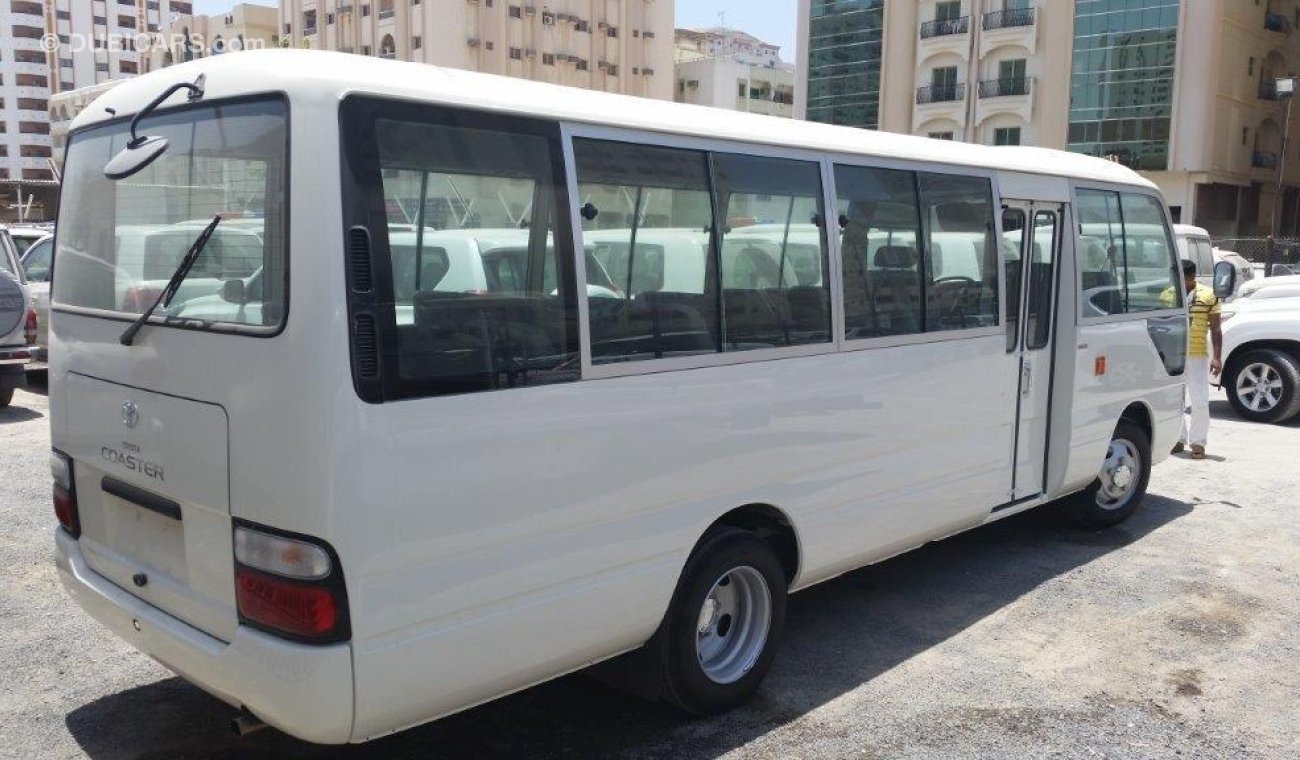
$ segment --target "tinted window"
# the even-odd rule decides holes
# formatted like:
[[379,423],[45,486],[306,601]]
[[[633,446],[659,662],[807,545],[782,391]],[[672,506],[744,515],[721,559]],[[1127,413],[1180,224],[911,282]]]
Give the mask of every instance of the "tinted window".
[[822,212],[820,170],[816,163],[714,153],[713,162],[720,213],[726,221],[722,231],[721,266],[724,312],[724,347],[729,351],[830,341],[830,294],[820,220]]
[[721,349],[718,278],[713,230],[714,214],[710,191],[708,156],[702,152],[576,138],[574,144],[584,245],[620,288],[603,298],[589,298],[592,361],[600,363],[717,352]]
[[1006,321],[1006,351],[1015,351],[1019,341],[1019,319],[1021,287],[1023,271],[1022,253],[1026,232],[1026,220],[1024,211],[1020,209],[1004,209],[1002,219],[1002,238],[1001,245],[1006,273],[1006,292],[1007,302]]
[[993,208],[991,183],[987,178],[920,173],[919,182],[927,273],[925,280],[925,330],[929,332],[994,326],[998,324],[998,250],[994,243]]
[[1032,241],[1028,266],[1028,290],[1026,314],[1026,349],[1035,350],[1046,347],[1050,341],[1050,337],[1056,244],[1057,224],[1056,213],[1041,211],[1035,214]]
[[401,380],[424,393],[454,393],[548,383],[577,379],[576,296],[573,292],[571,255],[556,243],[555,222],[560,191],[555,141],[539,134],[511,130],[505,122],[486,127],[445,124],[382,118],[374,123],[384,208],[388,223],[378,255],[385,258],[391,281],[393,331],[396,337],[396,367]]
[[[56,256],[59,279],[53,283],[55,304],[138,314],[152,304],[197,236],[218,215],[221,221],[167,308],[157,310],[158,317],[175,316],[260,327],[277,327],[285,312],[287,189],[287,106],[279,99],[212,105],[170,111],[146,117],[139,126],[141,132],[168,138],[168,150],[139,172],[117,182],[106,179],[103,166],[129,139],[127,122],[121,120],[79,132],[71,138],[63,177]],[[227,303],[219,295],[223,279],[244,278],[262,270],[260,300],[242,304]]]
[[1175,284],[1171,240],[1158,201],[1152,197],[1135,194],[1121,194],[1107,191],[1078,190],[1077,212],[1080,230],[1078,253],[1083,301],[1083,316],[1102,316],[1162,309],[1161,295]]
[[912,172],[884,169],[837,166],[835,170],[838,220],[841,231],[845,312],[845,337],[849,339],[916,333],[922,331],[921,274],[917,244],[920,222],[917,207],[915,176]]
[[29,280],[36,282],[43,282],[48,281],[53,249],[52,240],[46,239],[30,247],[25,256],[22,263]]

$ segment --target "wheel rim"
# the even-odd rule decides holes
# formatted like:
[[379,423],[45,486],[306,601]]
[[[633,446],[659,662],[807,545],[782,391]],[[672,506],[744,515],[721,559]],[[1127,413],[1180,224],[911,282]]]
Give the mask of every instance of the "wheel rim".
[[1265,362],[1256,362],[1247,366],[1238,374],[1235,390],[1239,401],[1247,408],[1255,412],[1264,412],[1271,411],[1280,403],[1283,389],[1282,377],[1275,368]]
[[1124,507],[1137,489],[1141,471],[1141,454],[1133,443],[1125,439],[1115,439],[1111,443],[1098,479],[1100,484],[1096,494],[1096,504],[1104,509],[1118,509]]
[[739,680],[752,669],[763,651],[770,628],[772,609],[771,592],[763,575],[754,568],[747,566],[731,569],[716,580],[702,604],[698,617],[696,635],[696,651],[701,668],[706,676],[715,683],[728,684]]

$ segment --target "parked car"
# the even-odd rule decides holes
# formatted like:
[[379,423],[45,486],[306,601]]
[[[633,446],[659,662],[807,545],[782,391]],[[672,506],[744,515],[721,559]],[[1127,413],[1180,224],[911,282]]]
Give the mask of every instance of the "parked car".
[[1246,420],[1269,423],[1284,422],[1300,414],[1300,275],[1254,279],[1242,286],[1234,299],[1224,305],[1222,354],[1224,359],[1224,369],[1217,383],[1223,387],[1234,410]]
[[36,314],[32,306],[30,294],[13,239],[5,229],[0,228],[0,408],[8,406],[11,402],[14,390],[25,385],[25,371],[31,357],[31,345],[36,341]]
[[38,225],[14,225],[7,228],[20,259],[25,255],[27,249],[43,238],[52,234],[54,226],[45,224]]
[[1217,248],[1213,246],[1209,232],[1203,228],[1190,225],[1174,224],[1173,229],[1176,245],[1180,259],[1193,261],[1197,266],[1197,281],[1208,287],[1213,287],[1215,265],[1221,261],[1227,261],[1232,264],[1236,273],[1235,285],[1238,289],[1255,277],[1254,269],[1249,261],[1235,252]]
[[31,244],[21,256],[20,260],[27,279],[36,315],[37,330],[32,361],[27,367],[28,372],[45,369],[48,358],[48,334],[51,266],[53,251],[53,235],[48,233]]

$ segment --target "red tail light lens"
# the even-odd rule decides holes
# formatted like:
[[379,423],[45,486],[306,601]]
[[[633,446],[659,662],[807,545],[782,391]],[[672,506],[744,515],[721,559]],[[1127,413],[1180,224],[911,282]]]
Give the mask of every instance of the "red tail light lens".
[[306,643],[330,643],[348,640],[350,636],[346,591],[338,558],[327,544],[307,536],[291,535],[237,521],[234,530],[234,548],[236,599],[240,621],[253,627],[289,639]]
[[73,462],[67,455],[57,450],[51,450],[51,472],[53,480],[53,502],[55,514],[61,527],[76,539],[80,534],[79,515],[73,478]]
[[35,309],[29,309],[26,316],[24,331],[25,338],[27,345],[33,345],[36,343],[38,330],[38,318]]
[[332,591],[317,585],[289,580],[243,567],[236,569],[236,587],[239,612],[242,617],[275,631],[299,637],[316,639],[331,634],[339,624],[339,607]]

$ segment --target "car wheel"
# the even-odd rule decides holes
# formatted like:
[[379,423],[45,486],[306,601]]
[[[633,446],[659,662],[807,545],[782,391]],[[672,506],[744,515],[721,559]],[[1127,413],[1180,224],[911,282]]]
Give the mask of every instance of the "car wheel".
[[1088,488],[1070,497],[1071,514],[1077,522],[1088,528],[1102,528],[1121,523],[1135,512],[1145,494],[1149,479],[1151,463],[1149,438],[1142,428],[1127,420],[1120,420],[1114,433],[1098,476]]
[[734,528],[720,528],[708,532],[688,559],[667,614],[655,639],[662,698],[692,715],[718,713],[740,705],[754,694],[770,667],[784,624],[787,590],[783,568],[771,547],[752,533]]
[[1273,423],[1285,421],[1300,412],[1300,370],[1296,358],[1284,352],[1272,349],[1252,350],[1233,362],[1233,366],[1225,384],[1229,401],[1239,416],[1252,422]]
[[0,408],[4,408],[9,406],[12,400],[14,393],[14,388],[7,388],[9,389],[0,390]]

